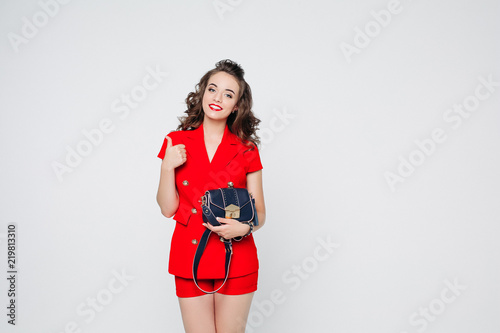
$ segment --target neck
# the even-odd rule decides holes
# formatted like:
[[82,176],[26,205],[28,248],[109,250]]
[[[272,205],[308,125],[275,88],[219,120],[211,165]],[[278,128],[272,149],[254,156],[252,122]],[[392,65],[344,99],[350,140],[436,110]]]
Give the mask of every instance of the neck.
[[224,132],[226,124],[226,120],[218,121],[211,120],[206,117],[205,116],[203,123],[204,134],[207,136],[222,136]]

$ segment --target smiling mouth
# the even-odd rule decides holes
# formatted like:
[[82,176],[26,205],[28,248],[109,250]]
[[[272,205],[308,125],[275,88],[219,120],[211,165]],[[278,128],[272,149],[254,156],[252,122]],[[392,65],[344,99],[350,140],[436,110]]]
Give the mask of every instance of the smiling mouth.
[[218,105],[214,104],[209,104],[210,109],[214,111],[221,111],[222,109],[223,108]]

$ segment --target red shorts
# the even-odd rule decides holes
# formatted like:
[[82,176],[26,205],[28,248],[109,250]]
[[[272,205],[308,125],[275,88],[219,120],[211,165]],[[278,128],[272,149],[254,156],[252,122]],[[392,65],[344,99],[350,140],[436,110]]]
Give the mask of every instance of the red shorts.
[[[223,286],[217,293],[229,295],[240,295],[253,292],[257,290],[258,272],[256,272],[240,277],[228,278]],[[188,279],[175,276],[176,294],[179,297],[193,297],[207,295],[197,287],[193,279]],[[212,291],[220,287],[224,280],[225,279],[200,279],[198,282],[199,287],[206,291]]]

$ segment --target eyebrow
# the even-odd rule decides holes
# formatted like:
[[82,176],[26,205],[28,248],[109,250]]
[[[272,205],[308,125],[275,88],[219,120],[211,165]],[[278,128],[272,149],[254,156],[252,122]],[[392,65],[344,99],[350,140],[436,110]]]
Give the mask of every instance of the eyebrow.
[[[226,89],[226,90],[231,92],[236,95],[234,91],[230,89]],[[218,86],[214,83],[210,83],[209,86],[212,85],[216,87]]]

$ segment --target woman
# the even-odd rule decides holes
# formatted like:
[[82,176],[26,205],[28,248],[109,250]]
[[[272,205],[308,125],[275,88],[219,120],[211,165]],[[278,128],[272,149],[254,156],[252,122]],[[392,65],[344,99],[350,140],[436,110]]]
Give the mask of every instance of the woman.
[[[253,295],[257,288],[258,268],[257,252],[252,234],[263,226],[265,221],[265,207],[262,182],[262,167],[257,147],[259,141],[255,132],[260,121],[253,115],[251,89],[244,79],[244,71],[239,65],[229,60],[222,60],[202,77],[195,90],[188,95],[186,102],[188,107],[177,129],[166,136],[158,157],[162,158],[161,173],[157,199],[163,215],[169,218],[173,216],[176,224],[172,238],[169,263],[169,273],[175,275],[176,291],[186,332],[244,332]],[[252,228],[233,219],[220,219],[221,226],[214,227],[210,224],[204,224],[201,215],[201,197],[206,190],[228,187],[230,181],[235,188],[246,188],[254,196],[259,225]],[[192,265],[197,245],[206,228],[213,230],[198,268],[198,284],[204,290],[216,290],[222,284],[225,274],[224,266],[225,248],[219,237],[229,239],[239,236],[245,236],[240,242],[233,242],[233,252],[227,281],[217,293],[205,294],[193,282]]]

